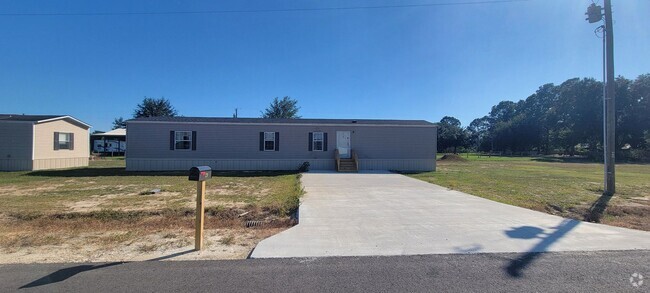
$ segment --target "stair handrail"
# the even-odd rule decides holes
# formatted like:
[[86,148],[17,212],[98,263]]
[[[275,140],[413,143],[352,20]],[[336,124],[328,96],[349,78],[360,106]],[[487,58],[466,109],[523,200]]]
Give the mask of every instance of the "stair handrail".
[[356,171],[359,171],[359,165],[357,152],[353,149],[351,151],[352,157],[355,163]]
[[335,149],[335,157],[336,171],[338,172],[340,169],[340,154],[338,149]]

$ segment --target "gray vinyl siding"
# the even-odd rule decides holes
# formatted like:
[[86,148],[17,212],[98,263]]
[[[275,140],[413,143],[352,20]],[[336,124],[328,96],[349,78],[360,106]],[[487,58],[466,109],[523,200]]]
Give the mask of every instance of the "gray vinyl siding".
[[[351,148],[358,153],[361,169],[435,170],[436,136],[436,128],[429,126],[370,126],[268,125],[239,125],[225,124],[130,122],[127,127],[127,139],[129,146],[127,153],[127,170],[184,170],[193,165],[209,165],[216,169],[227,170],[277,170],[296,169],[302,162],[309,161],[312,169],[334,169],[334,152],[336,148],[336,131],[351,131]],[[197,150],[169,150],[170,131],[197,131]],[[279,151],[259,151],[259,132],[279,132]],[[328,132],[327,151],[309,151],[309,132]]]
[[12,171],[31,170],[32,166],[32,158],[33,124],[30,122],[0,122],[0,171]]

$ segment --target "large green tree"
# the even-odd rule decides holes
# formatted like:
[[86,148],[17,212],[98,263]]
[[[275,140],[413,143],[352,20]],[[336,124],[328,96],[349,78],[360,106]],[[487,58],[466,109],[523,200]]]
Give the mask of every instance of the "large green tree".
[[633,148],[650,148],[650,143],[646,139],[646,135],[650,135],[650,74],[639,75],[634,81],[627,80],[621,77],[617,79],[616,103],[617,115],[617,144],[621,146],[629,143]]
[[438,150],[443,152],[448,150],[452,150],[456,154],[458,147],[463,147],[466,140],[465,130],[461,127],[461,123],[458,119],[448,116],[444,116],[438,124],[438,137],[437,144]]
[[118,117],[120,118],[115,118],[113,122],[113,126],[112,128],[113,130],[118,129],[126,129],[126,121],[122,118],[124,117]]
[[556,137],[556,145],[569,154],[574,154],[575,148],[578,144],[582,144],[586,147],[593,149],[602,141],[602,127],[603,123],[602,102],[602,83],[590,78],[581,79],[575,78],[566,81],[560,85],[558,90],[560,97],[557,104],[559,116],[555,129]]
[[285,98],[280,99],[276,97],[265,111],[262,112],[262,118],[301,118],[297,115],[300,108],[297,105],[298,101],[287,96],[283,97]]
[[479,150],[492,150],[492,140],[490,136],[490,121],[488,116],[483,116],[485,117],[475,119],[470,123],[466,130],[468,142],[467,143],[472,149]]
[[[586,151],[595,157],[599,157],[602,150],[603,128],[603,83],[591,78],[571,78],[559,85],[547,84],[543,85],[534,93],[525,99],[517,102],[503,101],[494,106],[487,116],[474,120],[467,129],[470,145],[480,151],[488,150],[522,152],[534,150],[543,153],[555,152],[569,154]],[[650,74],[644,74],[631,81],[621,76],[616,79],[616,123],[617,148],[620,153],[622,146],[634,150],[650,150]]]
[[151,117],[172,117],[177,116],[178,113],[169,100],[164,98],[155,98],[145,97],[141,103],[137,105],[133,115],[134,118]]

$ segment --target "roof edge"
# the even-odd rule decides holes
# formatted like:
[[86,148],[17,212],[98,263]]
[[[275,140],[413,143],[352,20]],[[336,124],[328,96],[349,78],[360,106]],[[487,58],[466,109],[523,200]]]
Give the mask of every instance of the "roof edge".
[[204,121],[199,122],[195,121],[165,121],[143,120],[138,120],[132,119],[125,122],[128,124],[132,123],[141,124],[208,124],[231,125],[262,125],[285,126],[310,126],[314,125],[331,126],[341,126],[364,127],[384,127],[388,126],[395,127],[416,127],[435,128],[439,128],[439,125],[426,121],[431,124],[410,125],[398,124],[352,124],[348,123],[346,124],[342,123],[338,124],[334,123],[329,124],[325,123],[277,123],[270,122],[266,123],[260,122],[240,122]]
[[88,129],[92,127],[92,126],[86,123],[71,116],[67,115],[63,116],[61,116],[53,118],[35,121],[33,122],[36,124],[45,123],[59,120],[68,119],[72,120],[74,122],[87,128]]

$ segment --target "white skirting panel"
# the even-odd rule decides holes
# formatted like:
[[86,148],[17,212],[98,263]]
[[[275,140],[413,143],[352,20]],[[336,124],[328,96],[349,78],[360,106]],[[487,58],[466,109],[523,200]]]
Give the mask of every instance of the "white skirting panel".
[[436,165],[435,159],[359,159],[359,170],[384,170],[407,171],[435,171]]
[[126,157],[126,171],[173,171],[188,170],[194,166],[209,166],[214,170],[296,170],[306,161],[310,163],[310,170],[335,170],[335,165],[334,160],[309,160],[289,159],[267,160],[235,159],[222,160],[208,159],[138,159]]
[[[126,157],[126,171],[171,171],[188,170],[194,166],[209,166],[214,170],[296,170],[306,161],[310,163],[310,170],[335,170],[335,161],[332,159],[317,159],[319,160],[307,159],[303,160],[295,159],[262,160],[240,159],[217,160],[213,159],[139,159]],[[435,170],[435,159],[359,159],[359,168],[362,170],[385,170],[408,171],[431,171]]]
[[30,159],[0,159],[0,171],[27,171],[32,169],[32,160]]
[[79,157],[77,158],[63,158],[41,159],[33,160],[33,170],[58,169],[80,167],[85,167],[89,165],[89,157]]

